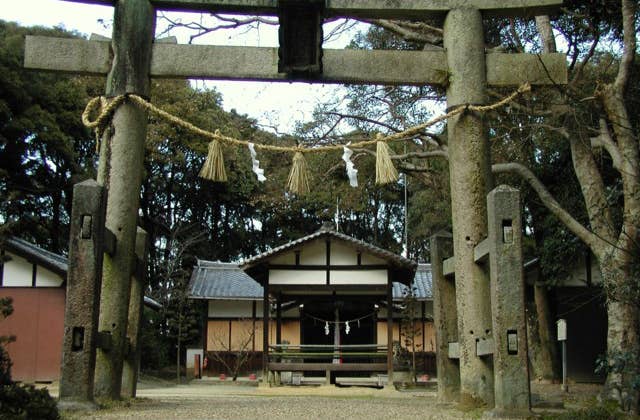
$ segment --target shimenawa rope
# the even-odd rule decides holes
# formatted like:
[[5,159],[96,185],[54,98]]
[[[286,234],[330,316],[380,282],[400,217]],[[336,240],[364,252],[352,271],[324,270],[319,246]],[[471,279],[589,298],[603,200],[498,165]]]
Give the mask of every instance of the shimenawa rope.
[[[95,129],[99,140],[116,109],[127,100],[148,111],[162,118],[195,134],[211,140],[208,157],[203,168],[200,173],[202,177],[216,181],[226,181],[221,144],[248,147],[252,142],[222,135],[219,130],[213,132],[202,129],[191,123],[169,113],[157,107],[140,96],[132,94],[118,96],[105,101],[104,97],[97,97],[90,100],[82,115],[82,120],[85,126]],[[387,143],[409,139],[418,134],[425,129],[455,116],[469,111],[483,113],[497,109],[511,102],[518,96],[531,90],[530,84],[525,83],[510,95],[497,102],[487,105],[461,105],[440,116],[423,123],[393,134],[385,136],[378,134],[375,139],[362,141],[351,144],[348,148],[359,148],[375,145],[377,150],[376,183],[386,183],[395,181],[397,177],[397,172],[390,158],[390,149]],[[293,165],[287,183],[289,190],[295,193],[302,194],[309,191],[309,181],[308,166],[303,155],[309,153],[325,153],[331,151],[342,151],[345,146],[341,144],[308,148],[298,146],[294,147],[269,145],[254,143],[255,149],[276,152],[294,153]],[[98,111],[97,117],[92,121],[89,116]]]

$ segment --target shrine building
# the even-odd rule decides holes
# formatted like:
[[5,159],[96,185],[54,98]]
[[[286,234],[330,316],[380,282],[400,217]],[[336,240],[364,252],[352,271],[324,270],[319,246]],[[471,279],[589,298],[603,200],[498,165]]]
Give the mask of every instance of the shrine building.
[[191,298],[206,301],[206,324],[203,328],[203,352],[207,361],[203,375],[212,376],[225,372],[219,357],[230,361],[242,351],[250,355],[243,373],[262,372],[274,381],[293,382],[320,380],[324,382],[339,383],[341,378],[366,377],[376,379],[381,386],[396,372],[408,372],[415,352],[416,373],[433,375],[435,371],[435,336],[433,326],[431,269],[429,264],[418,264],[401,256],[336,231],[325,224],[321,229],[311,234],[247,259],[241,264],[199,261],[193,272],[189,288]]

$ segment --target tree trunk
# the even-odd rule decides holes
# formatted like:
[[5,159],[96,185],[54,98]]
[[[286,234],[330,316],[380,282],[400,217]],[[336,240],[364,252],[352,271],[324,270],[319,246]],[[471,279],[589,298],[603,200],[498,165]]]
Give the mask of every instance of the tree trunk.
[[552,317],[549,300],[549,294],[547,288],[543,285],[534,285],[534,300],[536,311],[538,334],[540,342],[540,360],[536,372],[541,379],[548,380],[556,379],[559,375],[558,353],[554,333],[555,329],[552,321]]
[[51,226],[52,240],[52,252],[59,254],[61,252],[60,241],[60,237],[62,237],[61,226],[61,215],[62,193],[62,189],[59,189],[52,194],[52,222]]
[[607,339],[607,377],[603,391],[602,397],[606,399],[612,399],[618,402],[625,411],[629,411],[634,414],[638,413],[640,398],[639,390],[632,385],[640,379],[640,321],[640,310],[633,296],[639,292],[629,290],[629,286],[633,285],[634,281],[631,269],[633,258],[622,250],[618,250],[606,257],[600,262],[607,299],[607,318],[608,322]]
[[178,318],[178,330],[176,348],[176,375],[177,383],[179,384],[181,383],[180,360],[181,339],[182,319],[181,315],[179,315]]

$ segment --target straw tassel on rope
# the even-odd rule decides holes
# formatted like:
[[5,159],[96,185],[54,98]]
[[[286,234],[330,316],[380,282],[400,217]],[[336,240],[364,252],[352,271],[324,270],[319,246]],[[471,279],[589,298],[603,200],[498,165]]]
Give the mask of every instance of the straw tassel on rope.
[[391,152],[387,143],[381,139],[381,135],[378,135],[379,140],[377,141],[376,152],[376,184],[385,184],[397,181],[398,177],[398,173],[391,160],[390,154]]
[[310,191],[309,184],[309,171],[307,162],[302,152],[297,151],[293,158],[293,164],[288,178],[287,189],[291,192],[301,195],[308,193]]
[[[224,165],[224,160],[222,148],[220,142],[214,138],[209,144],[207,157],[203,166],[199,174],[200,177],[216,182],[227,182],[227,177]],[[215,135],[220,135],[220,131],[216,130]]]

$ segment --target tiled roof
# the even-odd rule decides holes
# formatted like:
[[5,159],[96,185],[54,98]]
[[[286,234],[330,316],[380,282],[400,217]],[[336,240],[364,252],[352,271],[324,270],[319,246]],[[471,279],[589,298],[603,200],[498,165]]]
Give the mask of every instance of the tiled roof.
[[[51,270],[66,279],[68,267],[68,261],[67,257],[48,251],[20,238],[10,237],[5,240],[4,247],[11,252],[17,254],[33,263],[42,265],[44,267]],[[144,296],[144,304],[151,309],[158,310],[162,307],[158,302],[149,297]]]
[[[432,287],[432,279],[431,264],[419,264],[411,287],[414,297],[418,300],[430,300],[433,298]],[[400,300],[404,297],[409,295],[409,287],[403,284],[394,281],[393,286],[393,300]]]
[[263,289],[261,285],[239,268],[238,264],[205,261],[199,260],[198,265],[194,267],[189,286],[189,294],[191,298],[214,299],[221,300],[225,299],[232,300],[257,300],[263,298]]
[[[238,264],[204,261],[200,260],[193,271],[189,286],[189,297],[197,299],[228,300],[261,300],[263,296],[263,289],[261,285],[243,271]],[[430,300],[432,296],[431,264],[419,264],[415,275],[413,289],[417,300]],[[409,288],[401,283],[393,282],[393,300],[402,300]]]
[[265,260],[278,254],[289,250],[316,239],[329,236],[351,244],[360,249],[368,252],[393,264],[393,265],[411,270],[415,270],[417,264],[413,261],[391,252],[352,237],[329,228],[324,227],[309,235],[282,245],[265,252],[249,258],[245,260],[242,266],[245,270],[259,264]]
[[41,265],[53,271],[62,276],[65,276],[68,268],[68,262],[67,258],[61,255],[50,252],[20,238],[11,237],[6,239],[4,245],[6,249],[15,253],[31,261]]

